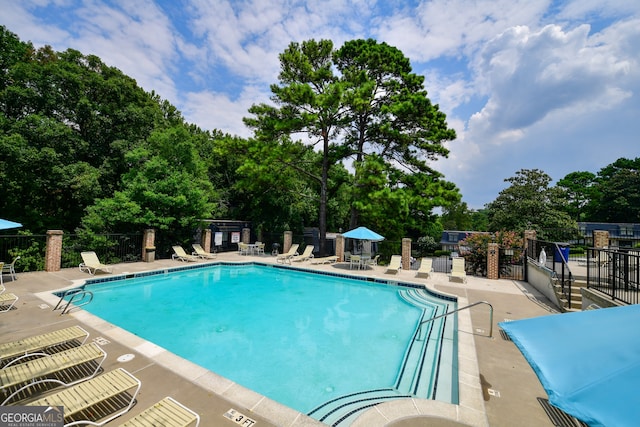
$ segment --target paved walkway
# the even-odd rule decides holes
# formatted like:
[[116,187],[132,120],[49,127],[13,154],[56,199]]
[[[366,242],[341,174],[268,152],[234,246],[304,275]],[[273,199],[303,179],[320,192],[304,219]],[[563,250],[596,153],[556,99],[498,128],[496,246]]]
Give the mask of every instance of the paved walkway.
[[[52,273],[41,272],[20,274],[14,283],[5,275],[7,289],[20,297],[15,309],[0,315],[0,341],[5,342],[79,323],[89,330],[91,339],[98,339],[109,355],[104,365],[106,371],[121,366],[138,376],[143,384],[136,407],[128,414],[107,425],[117,425],[164,397],[170,395],[199,413],[202,418],[202,427],[239,425],[224,416],[232,408],[256,421],[256,426],[305,426],[322,425],[316,421],[240,387],[227,380],[175,356],[152,344],[143,341],[81,310],[64,317],[51,310],[56,298],[46,297],[53,290],[71,286],[91,277],[75,268]],[[525,283],[508,280],[493,280],[471,277],[463,284],[449,282],[446,274],[434,273],[427,279],[415,279],[415,271],[402,271],[394,276],[386,275],[382,266],[363,271],[349,270],[348,264],[313,265],[308,262],[297,263],[292,266],[321,269],[424,284],[435,289],[465,298],[469,303],[487,300],[494,308],[493,337],[488,336],[490,327],[488,305],[479,305],[469,310],[472,325],[460,329],[459,333],[469,335],[475,343],[481,388],[478,405],[486,410],[485,420],[469,421],[471,425],[544,427],[553,425],[536,399],[546,395],[534,373],[513,343],[502,338],[496,323],[508,319],[512,320],[549,314],[554,311],[546,300]],[[130,263],[114,266],[114,275],[181,266],[180,261],[160,260],[152,263]],[[425,421],[408,411],[406,417],[396,415],[392,418],[382,410],[374,409],[381,425],[408,427],[425,425]],[[219,260],[275,262],[275,257],[245,257],[232,252],[219,255]],[[428,425],[447,427],[464,424],[441,419],[436,422],[432,419]],[[135,356],[131,361],[122,362],[117,359],[127,353]],[[414,410],[421,414],[419,407]]]

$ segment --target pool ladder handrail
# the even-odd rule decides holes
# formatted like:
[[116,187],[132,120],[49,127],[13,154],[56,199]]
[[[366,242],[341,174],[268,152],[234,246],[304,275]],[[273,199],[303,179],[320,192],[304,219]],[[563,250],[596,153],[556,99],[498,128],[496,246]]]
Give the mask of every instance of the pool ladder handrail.
[[[73,309],[77,309],[83,306],[89,304],[93,300],[94,294],[90,291],[83,289],[75,288],[66,290],[61,296],[57,304],[52,311],[57,311],[60,307],[62,310],[61,315],[68,313]],[[71,303],[79,296],[78,300],[79,298],[81,301],[88,295],[89,297],[88,301],[85,301],[78,305],[76,305],[70,308]],[[61,305],[66,297],[71,296],[65,305],[62,308]]]
[[418,336],[417,341],[423,340],[420,338],[421,334],[422,326],[424,324],[435,320],[458,312],[465,309],[468,309],[481,304],[485,304],[489,306],[490,310],[490,320],[489,337],[492,338],[493,324],[493,306],[489,302],[485,301],[479,301],[463,307],[457,309],[434,317],[423,321],[419,324],[418,329]]

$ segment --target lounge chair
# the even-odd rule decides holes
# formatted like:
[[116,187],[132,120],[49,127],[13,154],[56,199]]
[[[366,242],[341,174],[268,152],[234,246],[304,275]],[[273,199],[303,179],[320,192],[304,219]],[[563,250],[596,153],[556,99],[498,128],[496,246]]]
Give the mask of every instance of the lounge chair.
[[[122,415],[129,411],[134,404],[141,385],[140,380],[122,368],[118,368],[73,386],[69,388],[28,403],[29,406],[64,406],[65,426],[90,424],[97,426],[101,426]],[[109,415],[104,419],[87,419],[102,411],[87,411],[91,408],[122,394],[129,401],[127,406]],[[129,389],[136,389],[132,393],[125,395]],[[114,408],[120,408],[120,405],[108,406]]]
[[337,262],[337,256],[330,256],[326,257],[322,257],[316,258],[311,259],[311,264],[328,264]]
[[152,426],[175,427],[197,427],[200,422],[200,416],[190,409],[170,397],[166,397],[145,410],[133,418],[124,423],[119,427],[147,427]]
[[113,272],[112,271],[112,267],[101,263],[98,258],[95,252],[91,251],[80,252],[84,262],[79,265],[80,271],[85,271],[92,275],[94,275],[97,271],[101,271],[109,273]]
[[427,257],[423,257],[421,261],[420,266],[416,274],[416,277],[423,278],[428,278],[432,269],[432,258]]
[[18,256],[9,264],[4,263],[1,269],[2,270],[2,274],[9,274],[14,281],[17,280],[17,276],[15,270],[15,265],[16,261],[20,259],[22,257]]
[[0,280],[0,312],[6,312],[12,309],[16,302],[18,301],[19,297],[14,294],[9,292],[5,293],[6,289],[3,283]]
[[199,244],[192,244],[194,251],[191,255],[199,257],[203,259],[213,259],[217,257],[218,256],[214,253],[206,252],[203,247]]
[[0,344],[0,366],[1,366],[20,356],[31,353],[40,352],[45,352],[47,349],[75,341],[78,341],[80,345],[84,344],[88,338],[90,333],[78,325],[66,328],[43,334],[28,337],[14,341]]
[[449,277],[449,281],[454,281],[464,283],[466,282],[465,259],[461,257],[454,257],[452,260],[452,269]]
[[277,255],[277,257],[276,261],[279,263],[287,263],[291,264],[291,260],[297,253],[297,249],[298,251],[299,244],[293,244],[287,253],[285,253]]
[[296,256],[294,255],[292,259],[293,261],[300,262],[305,261],[311,258],[313,258],[313,254],[314,246],[312,245],[307,245],[305,248],[304,252],[300,255]]
[[[55,383],[59,385],[69,386],[93,377],[97,374],[107,356],[106,352],[95,343],[91,343],[50,355],[42,353],[28,354],[15,359],[0,370],[0,389],[6,392],[6,397],[2,403],[4,405],[25,390],[33,385],[47,383]],[[77,375],[77,368],[91,362],[96,362],[86,374]],[[31,359],[23,363],[19,363],[22,358]],[[40,357],[32,358],[39,355]]]
[[387,268],[385,272],[385,273],[392,274],[396,274],[401,267],[402,258],[401,255],[392,255],[391,259]]
[[177,260],[175,259],[185,262],[194,261],[198,261],[199,257],[187,254],[182,247],[178,245],[175,245],[171,248],[173,248],[174,254],[172,255],[172,259]]

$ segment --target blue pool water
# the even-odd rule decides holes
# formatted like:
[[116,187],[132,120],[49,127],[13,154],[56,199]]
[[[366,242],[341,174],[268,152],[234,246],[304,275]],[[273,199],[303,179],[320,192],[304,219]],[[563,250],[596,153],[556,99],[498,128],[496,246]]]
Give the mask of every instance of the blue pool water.
[[[369,390],[391,390],[392,395],[415,395],[426,398],[438,397],[433,389],[438,383],[445,400],[451,402],[457,399],[456,357],[455,336],[449,331],[454,320],[431,322],[421,329],[425,340],[415,340],[418,325],[421,321],[455,308],[455,302],[438,299],[420,291],[373,282],[253,264],[240,265],[219,265],[86,285],[94,294],[94,301],[84,309],[174,353],[279,402],[308,414],[326,402]],[[435,350],[415,350],[433,341]],[[421,292],[420,297],[408,296],[408,292]],[[433,353],[426,362],[423,353]],[[437,369],[446,371],[439,376]]]

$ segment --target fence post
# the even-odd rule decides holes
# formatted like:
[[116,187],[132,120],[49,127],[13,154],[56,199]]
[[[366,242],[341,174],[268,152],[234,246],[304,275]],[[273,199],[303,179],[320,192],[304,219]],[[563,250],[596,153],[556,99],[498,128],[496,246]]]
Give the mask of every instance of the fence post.
[[499,243],[489,243],[487,253],[487,279],[499,279]]
[[145,262],[153,262],[155,258],[155,229],[145,229],[143,233],[142,250],[142,260]]
[[45,257],[45,272],[61,271],[61,258],[62,254],[63,232],[62,230],[47,230],[47,235]]
[[201,244],[205,251],[210,252],[211,252],[211,236],[212,234],[211,229],[207,228],[203,230],[202,231],[201,240]]
[[285,231],[284,234],[282,253],[287,253],[291,247],[292,246],[293,236],[293,232],[291,231]]
[[241,238],[242,243],[246,243],[247,244],[251,243],[250,240],[251,239],[250,232],[251,231],[250,228],[243,228],[242,231],[242,240]]
[[337,234],[336,237],[336,243],[335,254],[337,257],[337,261],[339,262],[343,262],[344,260],[344,253],[345,239],[342,234]]
[[605,230],[594,230],[593,233],[593,246],[596,248],[604,248],[609,246],[609,232]]
[[402,238],[402,247],[401,251],[402,261],[402,270],[411,270],[411,238]]

